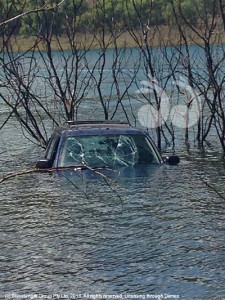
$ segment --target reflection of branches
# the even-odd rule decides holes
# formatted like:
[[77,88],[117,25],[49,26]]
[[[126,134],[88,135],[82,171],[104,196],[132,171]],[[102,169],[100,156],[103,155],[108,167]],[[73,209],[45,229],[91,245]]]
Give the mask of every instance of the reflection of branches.
[[40,8],[36,9],[26,12],[24,12],[16,16],[5,21],[0,23],[0,27],[1,26],[5,25],[9,23],[25,16],[32,13],[41,12],[49,10],[52,10],[60,6],[65,0],[62,0],[61,2],[51,7],[47,7],[47,4],[46,4]]

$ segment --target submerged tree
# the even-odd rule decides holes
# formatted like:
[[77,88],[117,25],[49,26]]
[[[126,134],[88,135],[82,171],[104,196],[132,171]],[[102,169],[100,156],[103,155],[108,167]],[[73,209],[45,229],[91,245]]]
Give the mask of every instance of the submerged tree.
[[[33,13],[36,20],[36,34],[28,50],[24,52],[20,50],[20,44],[17,37],[12,34],[16,28],[18,19],[10,23],[11,32],[4,29],[2,33],[2,55],[0,59],[1,71],[1,86],[0,97],[9,108],[9,118],[14,115],[26,132],[44,148],[48,138],[48,129],[51,123],[54,126],[68,120],[75,120],[79,117],[80,107],[94,104],[98,110],[98,117],[103,111],[103,119],[109,119],[114,118],[119,108],[123,110],[129,122],[122,100],[128,95],[128,90],[134,79],[137,71],[127,75],[122,71],[126,66],[125,51],[118,48],[117,40],[121,33],[119,28],[113,22],[107,30],[104,21],[102,27],[91,33],[88,26],[81,33],[82,16],[79,12],[85,7],[85,0],[76,0],[69,10],[75,12],[67,15],[64,21],[66,33],[61,40],[55,28],[59,17],[59,7],[48,9],[35,10]],[[108,50],[113,46],[113,52],[108,62]],[[68,47],[67,51],[64,46],[64,40]],[[104,88],[109,91],[105,95]],[[96,53],[92,48],[97,48]]]
[[[1,16],[1,52],[0,61],[1,71],[0,75],[1,83],[0,97],[10,110],[6,122],[14,115],[30,137],[44,147],[47,141],[49,128],[65,121],[86,118],[122,119],[145,127],[156,135],[157,143],[160,149],[164,143],[174,145],[176,130],[182,117],[184,121],[181,129],[187,143],[192,136],[202,146],[211,134],[217,137],[225,152],[224,97],[224,51],[222,46],[225,27],[224,7],[222,1],[211,0],[206,2],[195,0],[195,6],[190,7],[190,1],[176,0],[143,1],[125,0],[121,1],[105,0],[88,1],[84,0],[64,1],[30,2],[24,1],[1,2],[7,12]],[[24,51],[20,48],[21,38],[17,33],[24,28],[24,32],[33,34],[29,47]],[[130,37],[137,47],[133,49],[128,49],[127,42]],[[150,112],[154,119],[154,127],[149,119]],[[170,15],[170,27],[164,24]],[[162,15],[157,23],[155,12]],[[195,123],[191,122],[191,118],[199,118]],[[201,103],[194,101],[201,96]],[[88,106],[89,115],[85,112]]]
[[[194,24],[186,16],[181,1],[176,1],[170,0],[177,26],[180,34],[183,47],[188,58],[188,63],[186,67],[188,80],[189,84],[198,91],[201,96],[201,117],[198,122],[197,139],[202,146],[208,137],[217,136],[224,152],[225,150],[225,125],[224,121],[225,116],[224,105],[224,90],[225,78],[223,73],[225,60],[224,59],[224,50],[223,43],[224,27],[222,25],[224,7],[218,1],[214,0],[204,2],[196,1],[195,12],[197,20]],[[190,42],[194,45],[190,48]],[[196,52],[193,53],[193,46]],[[179,19],[182,19],[182,23],[180,23]]]

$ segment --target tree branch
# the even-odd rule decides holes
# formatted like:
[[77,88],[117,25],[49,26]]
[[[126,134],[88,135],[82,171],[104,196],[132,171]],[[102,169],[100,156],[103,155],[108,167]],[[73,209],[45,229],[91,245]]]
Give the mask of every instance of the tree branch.
[[[51,174],[58,171],[62,171],[71,170],[75,171],[84,170],[88,170],[94,173],[99,176],[105,181],[108,186],[117,196],[123,205],[123,203],[122,199],[118,192],[114,189],[110,183],[111,180],[105,175],[98,170],[100,170],[104,169],[105,170],[107,168],[92,168],[86,165],[80,165],[78,166],[59,167],[44,169],[36,169],[38,168],[33,169],[23,170],[19,172],[13,173],[7,175],[2,177],[0,180],[0,184],[8,180],[16,177],[34,173],[51,173]],[[65,175],[64,177],[72,183]],[[85,194],[87,197],[86,193]]]
[[225,196],[224,196],[219,192],[218,192],[216,188],[211,185],[210,183],[203,179],[202,180],[202,181],[206,186],[207,187],[216,193],[221,199],[225,200]]
[[54,6],[50,7],[49,6],[48,8],[46,3],[43,7],[37,9],[26,12],[24,12],[12,18],[0,23],[0,27],[1,26],[5,25],[9,23],[25,16],[32,13],[45,11],[50,10],[52,10],[61,5],[65,0],[62,0],[62,1]]

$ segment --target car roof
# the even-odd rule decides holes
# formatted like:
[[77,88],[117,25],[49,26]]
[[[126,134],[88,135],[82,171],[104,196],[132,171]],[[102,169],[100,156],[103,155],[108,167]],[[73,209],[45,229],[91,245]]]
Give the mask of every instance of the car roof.
[[107,134],[105,135],[116,134],[143,134],[143,130],[133,127],[129,124],[124,122],[104,120],[105,121],[68,121],[62,126],[56,128],[55,131],[59,134],[74,135],[92,135],[97,134],[102,135]]

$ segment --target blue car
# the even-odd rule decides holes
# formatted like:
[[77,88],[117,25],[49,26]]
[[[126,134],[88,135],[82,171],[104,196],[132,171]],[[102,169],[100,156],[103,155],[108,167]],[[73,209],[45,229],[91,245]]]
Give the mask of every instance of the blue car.
[[141,130],[131,126],[126,123],[111,121],[76,121],[74,122],[68,122],[63,126],[56,128],[48,144],[44,159],[37,162],[36,167],[39,169],[72,167],[110,168],[125,167],[133,167],[142,164],[159,164],[166,163],[175,165],[179,163],[179,157],[175,156],[169,156],[164,160],[151,138],[146,133]]

